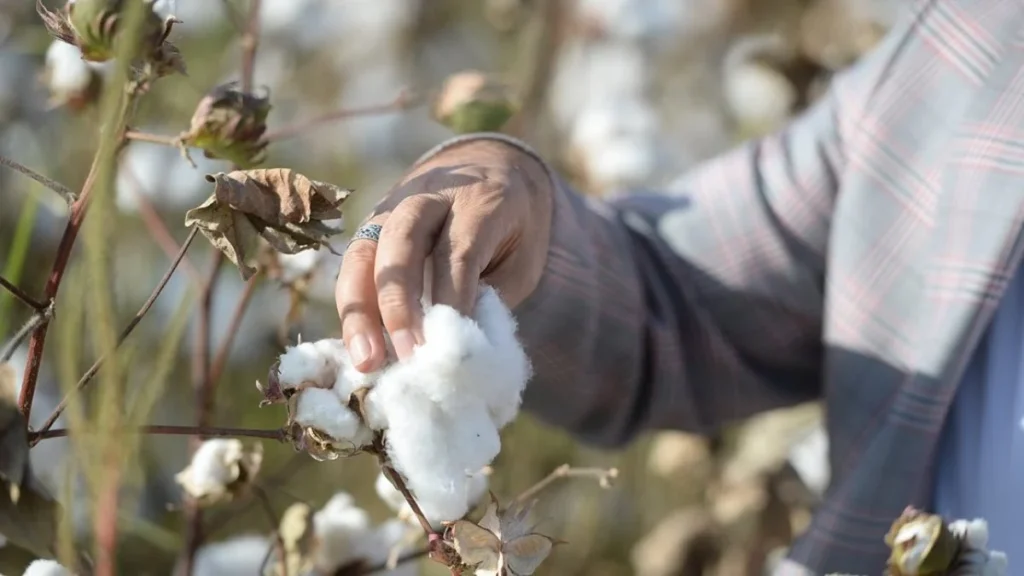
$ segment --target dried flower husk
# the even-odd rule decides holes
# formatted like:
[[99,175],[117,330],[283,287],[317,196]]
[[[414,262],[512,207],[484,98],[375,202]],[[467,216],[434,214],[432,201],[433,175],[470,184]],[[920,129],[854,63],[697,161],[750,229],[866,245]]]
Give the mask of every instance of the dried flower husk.
[[329,247],[327,240],[342,231],[323,222],[341,218],[340,206],[352,191],[323,182],[312,180],[289,169],[269,169],[244,170],[208,175],[207,180],[215,184],[214,193],[202,205],[187,212],[185,226],[195,226],[240,269],[243,278],[247,279],[257,271],[251,264],[257,259],[259,238],[265,239],[279,253],[294,254],[308,248]]
[[[83,59],[94,62],[104,62],[114,57],[115,44],[122,12],[127,3],[123,0],[79,0],[67,3],[61,10],[51,11],[43,5],[42,0],[37,0],[37,11],[50,34],[61,41],[77,46],[81,50]],[[140,55],[142,77],[155,78],[175,73],[186,74],[185,63],[178,49],[167,40],[174,25],[181,21],[171,16],[163,19],[152,9],[152,0],[146,0],[147,11],[144,17]]]
[[271,109],[269,98],[241,91],[237,82],[230,82],[216,87],[201,99],[192,117],[190,129],[181,135],[182,141],[203,150],[207,157],[228,160],[240,167],[246,168],[259,164],[264,160],[267,142],[264,137],[267,117]]

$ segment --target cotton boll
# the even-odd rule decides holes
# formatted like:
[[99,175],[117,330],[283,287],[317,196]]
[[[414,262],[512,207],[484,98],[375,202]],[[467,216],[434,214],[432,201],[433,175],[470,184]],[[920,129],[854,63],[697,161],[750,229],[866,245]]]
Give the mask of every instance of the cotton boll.
[[468,510],[469,481],[471,475],[490,463],[500,450],[500,439],[484,403],[464,394],[461,403],[445,402],[445,408],[457,408],[459,412],[450,412],[432,400],[421,388],[424,379],[433,379],[435,375],[416,370],[409,362],[388,369],[366,397],[371,427],[384,425],[387,429],[385,439],[387,453],[393,466],[406,480],[427,518],[433,521],[460,519]]
[[78,47],[55,39],[51,44],[46,53],[44,74],[47,86],[51,95],[51,105],[58,106],[85,98],[96,79],[96,70],[82,58],[82,54]]
[[321,573],[331,573],[344,565],[362,558],[361,553],[365,552],[364,541],[371,536],[369,515],[363,510],[355,505],[353,498],[348,493],[338,492],[322,508],[313,515],[313,522],[317,545],[313,555],[315,568]]
[[34,560],[25,570],[23,576],[74,576],[72,573],[60,564],[51,560]]
[[525,384],[532,375],[532,365],[516,337],[517,323],[495,289],[482,285],[474,312],[476,321],[486,338],[488,346],[483,353],[471,355],[465,359],[465,370],[486,402],[495,425],[500,429],[512,421],[518,413]]
[[261,573],[263,562],[274,543],[266,537],[261,535],[244,535],[220,542],[207,544],[197,550],[193,571],[193,576],[251,576]]
[[320,252],[315,249],[302,250],[296,254],[278,254],[278,263],[281,268],[281,275],[280,279],[282,283],[289,284],[312,273],[316,268],[320,260]]
[[192,458],[190,465],[177,476],[178,481],[190,496],[200,498],[214,496],[224,493],[229,485],[239,479],[239,466],[244,456],[244,448],[242,442],[236,439],[212,439],[204,442],[196,451]]
[[327,434],[336,440],[350,442],[356,447],[361,447],[369,444],[372,440],[372,432],[364,426],[359,417],[343,403],[332,390],[317,388],[308,388],[298,394],[293,420],[303,427],[313,427]]
[[326,339],[313,342],[304,342],[287,348],[285,353],[279,357],[278,376],[283,388],[298,388],[304,385],[310,385],[322,388],[331,388],[336,380],[338,371],[344,359],[344,345],[342,340],[334,339]]
[[794,50],[787,40],[775,35],[761,35],[743,38],[732,45],[726,55],[724,69],[724,95],[731,112],[745,132],[753,134],[768,132],[777,128],[787,121],[794,110],[799,99],[798,90],[791,80],[779,69],[774,66],[772,62],[788,62],[796,57]]

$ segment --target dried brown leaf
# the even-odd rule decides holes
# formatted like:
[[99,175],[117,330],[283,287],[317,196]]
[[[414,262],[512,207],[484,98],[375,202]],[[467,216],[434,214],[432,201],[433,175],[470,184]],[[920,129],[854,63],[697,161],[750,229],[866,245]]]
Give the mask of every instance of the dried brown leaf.
[[234,264],[238,267],[244,279],[250,278],[257,270],[249,264],[255,256],[260,235],[250,218],[245,214],[233,210],[228,206],[219,203],[215,197],[211,196],[200,206],[187,212],[185,218],[186,227],[196,226],[204,236]]
[[249,278],[256,270],[250,265],[258,260],[257,243],[260,236],[277,251],[288,254],[294,254],[306,249],[328,246],[329,239],[341,231],[321,221],[341,218],[340,206],[352,191],[326,183],[312,180],[289,169],[272,169],[244,170],[207,175],[207,180],[215,184],[214,194],[202,205],[186,213],[186,226],[195,226],[240,269],[244,278]]
[[318,220],[336,219],[341,217],[340,206],[352,191],[326,183],[312,180],[290,169],[274,168],[212,174],[207,176],[207,180],[215,184],[214,194],[217,199],[235,209],[257,217],[271,225],[304,224]]

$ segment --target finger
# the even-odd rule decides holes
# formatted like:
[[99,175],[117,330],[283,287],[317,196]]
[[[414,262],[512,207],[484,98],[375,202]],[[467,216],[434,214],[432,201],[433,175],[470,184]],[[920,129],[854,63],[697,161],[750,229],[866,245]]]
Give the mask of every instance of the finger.
[[[383,363],[386,356],[386,352],[374,278],[374,266],[378,244],[370,240],[356,240],[349,245],[345,252],[336,286],[336,301],[341,322],[343,338],[353,364],[359,371],[368,372],[378,369]],[[380,224],[386,220],[386,216],[378,216],[369,222]]]
[[433,303],[451,306],[464,315],[471,315],[475,305],[480,278],[487,263],[491,239],[496,231],[488,230],[486,222],[480,219],[469,220],[451,212],[440,233],[431,257],[433,282],[432,289]]
[[421,325],[422,311],[420,300],[422,293],[425,261],[444,222],[450,209],[450,202],[439,195],[421,194],[407,198],[397,205],[386,221],[377,247],[374,274],[379,312],[385,328],[389,334],[397,355],[401,360],[411,354],[414,346],[422,343]]

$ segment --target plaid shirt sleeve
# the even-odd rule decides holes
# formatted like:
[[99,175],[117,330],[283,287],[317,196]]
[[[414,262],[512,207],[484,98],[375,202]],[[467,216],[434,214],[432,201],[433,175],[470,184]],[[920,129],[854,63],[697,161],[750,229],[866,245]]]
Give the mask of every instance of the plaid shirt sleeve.
[[[528,410],[594,444],[620,445],[645,429],[677,429],[707,434],[725,423],[762,411],[816,398],[821,394],[823,309],[826,257],[831,220],[847,159],[842,140],[846,109],[861,109],[899,47],[899,33],[894,33],[870,56],[834,80],[830,93],[779,133],[746,144],[687,173],[665,193],[637,193],[605,201],[579,195],[545,164],[555,183],[553,229],[545,273],[535,292],[516,309],[521,335],[536,371],[523,400]],[[542,161],[527,145],[504,135],[480,134],[451,140],[434,150],[473,138],[501,139]]]

